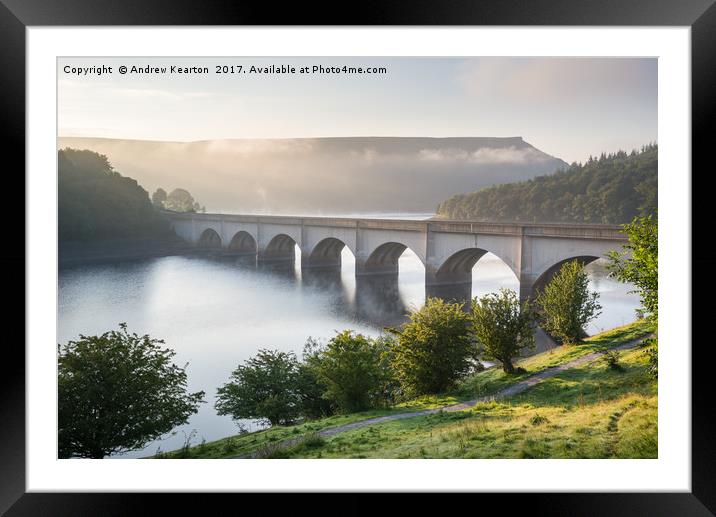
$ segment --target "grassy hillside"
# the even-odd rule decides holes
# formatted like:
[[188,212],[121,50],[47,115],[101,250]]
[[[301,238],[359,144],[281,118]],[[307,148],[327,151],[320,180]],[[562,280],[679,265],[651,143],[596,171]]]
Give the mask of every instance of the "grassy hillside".
[[492,221],[550,222],[621,224],[629,222],[636,216],[642,216],[655,213],[657,209],[657,184],[658,150],[657,145],[650,145],[629,154],[623,151],[590,159],[584,164],[572,164],[567,170],[521,182],[504,184],[482,189],[471,193],[456,195],[440,204],[437,211],[438,216],[453,219],[467,219]]
[[284,451],[276,451],[274,457],[318,458],[657,458],[657,395],[656,382],[645,379],[646,363],[642,349],[625,352],[621,361],[624,371],[613,371],[602,361],[566,371],[535,386],[527,392],[507,401],[483,403],[463,412],[436,414],[395,421],[346,432],[326,439],[312,440]]
[[[377,416],[438,407],[457,402],[491,395],[531,375],[597,351],[605,351],[652,332],[654,328],[643,319],[629,325],[591,337],[580,345],[560,347],[516,362],[527,372],[520,375],[507,375],[499,368],[491,368],[466,378],[454,392],[434,397],[424,397],[381,410],[336,416],[289,427],[278,426],[262,431],[238,435],[180,450],[161,454],[162,458],[220,458],[240,456],[258,450],[261,457],[342,458],[450,458],[454,457],[483,458],[547,457],[558,458],[657,457],[657,382],[647,375],[647,360],[640,348],[620,353],[621,370],[611,369],[603,359],[561,372],[510,399],[479,404],[468,410],[451,413],[440,413],[378,424],[345,432],[326,438],[315,435],[321,430]],[[298,439],[298,444],[283,449],[277,444],[290,439]]]

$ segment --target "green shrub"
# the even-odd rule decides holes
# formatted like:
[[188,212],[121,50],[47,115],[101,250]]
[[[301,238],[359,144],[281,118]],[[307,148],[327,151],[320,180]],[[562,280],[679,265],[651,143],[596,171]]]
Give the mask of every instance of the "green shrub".
[[315,361],[311,364],[307,361],[309,357],[320,349],[320,344],[312,339],[310,337],[304,348],[304,362],[300,363],[298,369],[298,392],[301,399],[302,412],[305,417],[315,419],[329,416],[335,412],[336,406],[329,400],[323,396],[328,387],[321,380],[315,365]]
[[536,303],[538,310],[540,325],[561,343],[566,344],[578,342],[584,334],[584,326],[589,322],[601,314],[601,306],[598,302],[599,294],[588,290],[588,276],[579,262],[575,260],[564,263],[556,275],[537,296]]
[[617,371],[621,371],[624,369],[619,362],[621,354],[618,350],[609,350],[603,353],[604,359],[610,369]]
[[475,298],[472,302],[472,327],[481,353],[488,359],[496,359],[502,363],[504,371],[508,373],[514,373],[512,359],[525,349],[534,349],[535,344],[533,323],[534,317],[530,303],[526,302],[521,306],[518,298],[514,290],[502,289],[497,293],[491,293],[479,299]]
[[299,365],[294,353],[273,351],[263,349],[231,373],[232,381],[218,388],[215,407],[219,415],[229,415],[235,420],[250,418],[267,420],[273,425],[286,425],[294,422],[301,415],[301,399],[298,392],[299,376]]
[[538,426],[544,423],[546,423],[550,421],[545,417],[537,414],[537,415],[532,416],[530,419],[530,424],[533,426]]
[[648,366],[647,371],[649,375],[655,379],[658,378],[658,341],[654,338],[643,341],[648,346],[643,353],[647,357],[648,361]]
[[438,298],[429,298],[423,307],[410,313],[410,321],[402,325],[401,330],[393,329],[389,331],[398,337],[392,346],[391,366],[405,396],[412,396],[440,393],[453,386],[456,381],[470,372],[477,357],[477,351],[471,336],[469,315],[463,310],[463,304],[446,302]]
[[330,402],[335,407],[345,412],[353,412],[385,404],[385,387],[390,381],[391,373],[388,361],[388,352],[383,341],[372,339],[361,334],[356,334],[349,329],[337,334],[324,347],[310,342],[304,352],[304,360],[310,374],[315,376],[318,384],[325,387],[322,397]]
[[324,438],[316,432],[312,432],[304,436],[300,443],[306,448],[317,448],[322,446],[326,443]]
[[[630,242],[623,247],[625,251],[621,253],[614,251],[608,254],[610,275],[623,282],[632,283],[637,287],[637,291],[640,295],[642,304],[646,312],[656,319],[658,315],[658,221],[655,216],[651,215],[645,217],[637,217],[629,224],[623,225],[624,230]],[[631,258],[626,258],[627,252],[631,252]]]

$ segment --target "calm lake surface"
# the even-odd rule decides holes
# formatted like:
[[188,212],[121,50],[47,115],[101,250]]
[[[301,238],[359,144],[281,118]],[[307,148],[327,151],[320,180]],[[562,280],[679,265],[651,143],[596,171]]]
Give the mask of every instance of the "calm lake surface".
[[[59,271],[58,343],[78,338],[79,334],[92,335],[118,328],[119,322],[126,322],[130,331],[165,340],[167,346],[177,351],[173,362],[182,366],[186,363],[190,391],[205,390],[207,401],[185,426],[175,429],[176,434],[151,443],[143,450],[116,456],[136,458],[181,447],[188,435],[195,429],[193,444],[213,440],[237,433],[237,427],[230,417],[218,416],[213,407],[217,387],[228,381],[232,370],[263,347],[295,352],[299,358],[308,336],[325,341],[337,332],[349,328],[372,336],[379,335],[384,325],[400,325],[408,308],[422,305],[425,296],[424,269],[418,257],[408,249],[400,259],[398,284],[355,282],[353,254],[344,248],[342,270],[333,274],[301,272],[298,260],[294,269],[262,269],[231,258],[214,258],[206,256],[178,256],[64,268]],[[602,260],[589,264],[591,288],[599,292],[603,312],[586,330],[591,334],[633,321],[639,304],[638,295],[627,293],[633,288],[608,278]],[[480,296],[503,287],[519,290],[517,279],[507,265],[492,254],[486,254],[473,269],[472,296]],[[260,428],[260,423],[246,420],[242,423],[251,431]]]

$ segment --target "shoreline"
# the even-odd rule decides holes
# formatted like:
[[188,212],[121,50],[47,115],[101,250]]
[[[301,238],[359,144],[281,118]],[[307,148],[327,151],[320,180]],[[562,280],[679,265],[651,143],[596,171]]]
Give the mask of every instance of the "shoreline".
[[179,239],[168,239],[164,240],[150,239],[115,239],[95,242],[67,242],[58,244],[57,265],[59,269],[82,265],[109,263],[117,261],[137,260],[175,255],[184,255],[198,252],[197,248]]

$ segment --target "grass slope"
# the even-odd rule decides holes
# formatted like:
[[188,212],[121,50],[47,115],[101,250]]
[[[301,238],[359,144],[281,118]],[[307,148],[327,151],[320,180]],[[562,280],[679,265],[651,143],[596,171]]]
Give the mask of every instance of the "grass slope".
[[[452,413],[441,413],[379,424],[344,432],[328,438],[318,437],[316,431],[376,416],[436,407],[492,394],[539,371],[562,364],[595,351],[606,350],[643,336],[654,330],[647,322],[639,321],[592,337],[578,345],[561,347],[517,361],[527,372],[520,375],[508,375],[498,368],[492,368],[468,377],[452,393],[416,399],[387,409],[330,417],[290,427],[277,427],[227,438],[185,449],[162,454],[161,458],[219,458],[236,456],[259,450],[262,457],[303,458],[652,458],[657,456],[657,383],[647,375],[647,361],[641,348],[620,353],[621,370],[611,369],[603,359],[561,372],[509,400],[479,404],[469,410]],[[299,439],[297,444],[283,449],[277,445],[287,439]]]

